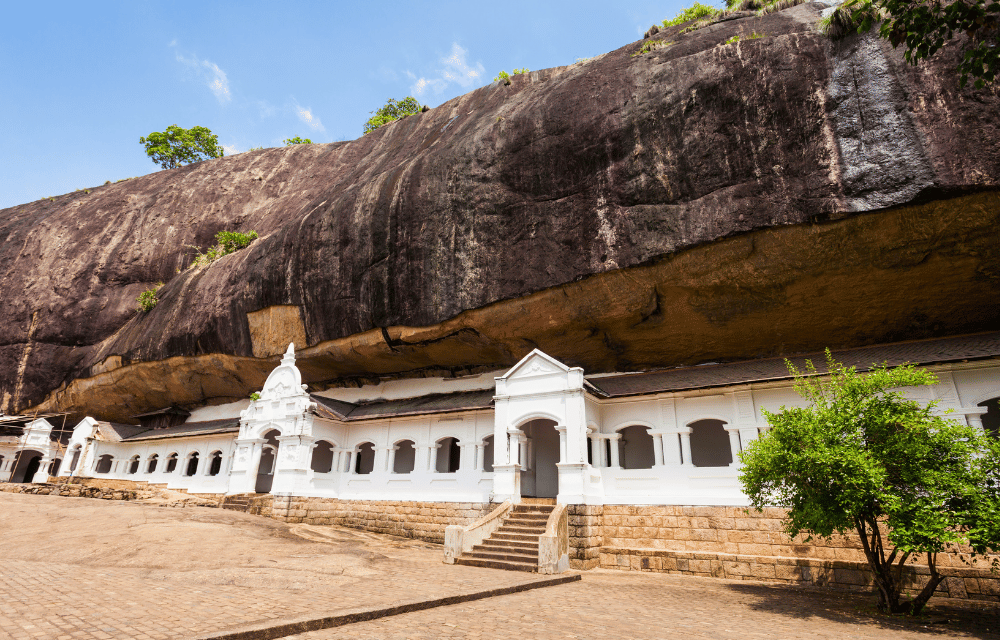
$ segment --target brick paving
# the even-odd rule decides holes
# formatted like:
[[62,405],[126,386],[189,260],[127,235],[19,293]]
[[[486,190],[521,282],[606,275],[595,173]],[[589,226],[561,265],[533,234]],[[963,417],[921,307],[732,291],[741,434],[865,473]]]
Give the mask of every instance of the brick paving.
[[[263,623],[322,617],[504,587],[545,578],[531,574],[443,564],[440,546],[335,527],[288,525],[261,518],[202,508],[174,509],[85,499],[0,494],[0,537],[5,543],[0,561],[0,638],[72,640],[96,638],[151,639],[190,638]],[[607,639],[712,638],[1000,638],[1000,609],[957,601],[939,601],[928,619],[913,621],[873,615],[870,596],[674,575],[596,570],[585,572],[579,582],[401,615],[293,636],[299,640],[346,638],[412,639],[429,638]]]
[[1000,609],[953,600],[934,608],[921,622],[874,614],[869,596],[765,584],[683,576],[594,570],[584,572],[582,581],[541,590],[510,595],[292,636],[289,640],[337,640],[348,639],[411,640],[435,638],[502,639],[657,640],[667,638],[741,639],[746,638],[849,638],[906,640],[950,637],[963,638],[1000,638]]

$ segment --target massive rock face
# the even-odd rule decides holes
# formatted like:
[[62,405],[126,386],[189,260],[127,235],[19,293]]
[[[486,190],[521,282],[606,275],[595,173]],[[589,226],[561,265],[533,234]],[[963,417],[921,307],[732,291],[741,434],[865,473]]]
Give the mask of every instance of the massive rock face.
[[[738,17],[683,35],[675,28],[654,36],[675,43],[635,57],[639,42],[591,60],[490,85],[350,142],[254,151],[0,211],[0,409],[11,413],[40,407],[121,420],[148,408],[241,398],[257,388],[289,340],[296,341],[305,378],[316,386],[388,375],[433,375],[505,367],[536,346],[589,372],[651,368],[985,330],[999,327],[1000,99],[996,90],[957,89],[955,47],[914,69],[878,39],[854,37],[834,44],[814,30],[821,5],[806,4],[760,18]],[[259,241],[206,267],[188,269],[193,245],[205,247],[221,229],[259,231]],[[148,314],[135,311],[136,295],[161,280],[160,303]],[[731,36],[753,30],[768,37],[724,44]]]

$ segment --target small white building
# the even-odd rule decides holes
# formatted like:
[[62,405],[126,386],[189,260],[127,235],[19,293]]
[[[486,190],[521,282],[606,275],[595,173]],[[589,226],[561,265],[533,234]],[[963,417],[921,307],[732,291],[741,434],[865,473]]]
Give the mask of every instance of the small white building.
[[[86,418],[75,427],[60,474],[145,481],[202,494],[250,494],[255,493],[335,499],[465,503],[518,502],[523,497],[554,498],[561,505],[747,505],[738,481],[740,450],[768,428],[761,411],[802,404],[782,358],[688,367],[649,372],[589,376],[536,349],[505,373],[450,379],[418,379],[308,393],[302,382],[291,344],[278,367],[272,371],[257,399],[187,411],[172,408],[139,416],[142,425],[122,425]],[[939,378],[937,385],[907,391],[915,398],[937,402],[952,418],[997,431],[1000,390],[1000,333],[868,347],[833,354],[839,361],[864,369],[875,363],[927,365]],[[39,445],[40,464],[52,462],[52,452]]]
[[59,442],[59,433],[47,418],[56,418],[63,414],[47,414],[43,416],[5,416],[0,413],[0,475],[0,482],[29,483],[34,482],[39,483],[46,482],[50,476],[59,474],[64,449]]

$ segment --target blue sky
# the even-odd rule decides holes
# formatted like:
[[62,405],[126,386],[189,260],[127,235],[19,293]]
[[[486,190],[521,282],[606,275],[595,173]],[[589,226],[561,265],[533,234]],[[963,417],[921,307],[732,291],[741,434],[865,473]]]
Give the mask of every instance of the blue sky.
[[145,154],[138,138],[171,125],[209,127],[230,154],[258,146],[280,146],[283,139],[299,135],[320,143],[358,138],[368,114],[391,98],[413,95],[431,107],[492,81],[499,70],[525,66],[533,70],[569,64],[637,40],[650,24],[675,15],[685,4],[676,0],[613,2],[578,1],[385,3],[339,2],[161,2],[134,0],[127,2],[36,2],[7,2],[0,28],[0,208],[6,207],[159,170]]

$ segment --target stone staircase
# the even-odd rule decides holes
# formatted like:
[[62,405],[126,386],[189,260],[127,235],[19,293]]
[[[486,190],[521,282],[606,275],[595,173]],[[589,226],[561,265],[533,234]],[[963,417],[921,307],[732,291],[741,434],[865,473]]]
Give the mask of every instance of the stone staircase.
[[458,564],[491,568],[532,572],[538,572],[539,538],[545,531],[549,516],[555,508],[554,504],[522,504],[515,504],[510,514],[493,534],[481,544],[474,546],[470,552],[464,553],[454,561]]

